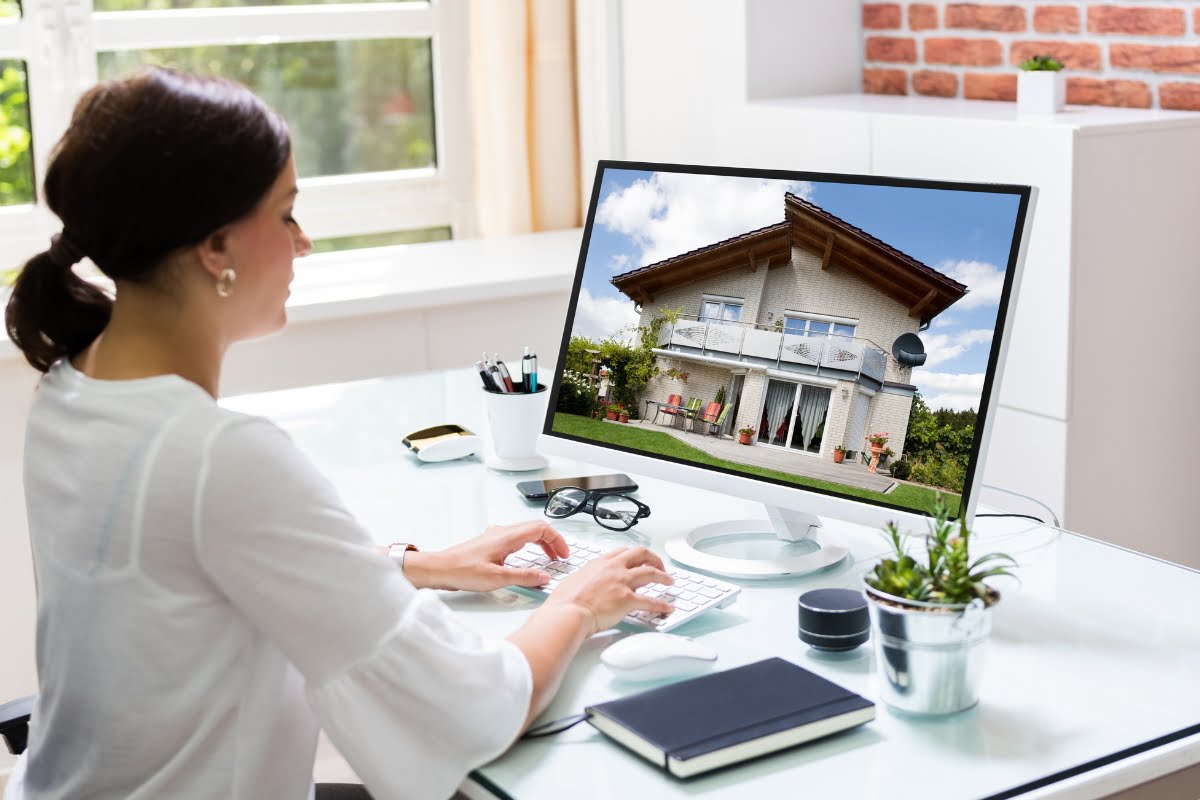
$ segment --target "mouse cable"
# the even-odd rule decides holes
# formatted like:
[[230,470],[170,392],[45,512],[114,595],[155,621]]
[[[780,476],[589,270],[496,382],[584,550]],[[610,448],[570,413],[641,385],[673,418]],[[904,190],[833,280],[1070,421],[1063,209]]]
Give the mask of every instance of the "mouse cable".
[[520,738],[525,739],[539,738],[558,734],[571,728],[588,718],[588,714],[580,713],[543,723],[527,730]]

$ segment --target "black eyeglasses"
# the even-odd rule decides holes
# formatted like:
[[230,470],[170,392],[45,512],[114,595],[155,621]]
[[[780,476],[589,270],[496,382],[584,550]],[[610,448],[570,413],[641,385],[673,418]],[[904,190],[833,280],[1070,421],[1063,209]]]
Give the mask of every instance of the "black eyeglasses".
[[556,519],[565,518],[590,508],[593,516],[599,524],[609,529],[621,531],[629,529],[641,519],[649,516],[652,510],[646,505],[630,497],[619,494],[606,494],[601,491],[589,491],[575,487],[561,487],[549,496],[544,512],[546,516]]

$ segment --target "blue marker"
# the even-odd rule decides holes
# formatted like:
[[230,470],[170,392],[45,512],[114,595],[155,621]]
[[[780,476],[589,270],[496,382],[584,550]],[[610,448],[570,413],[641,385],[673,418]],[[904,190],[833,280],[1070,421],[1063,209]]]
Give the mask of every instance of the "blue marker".
[[537,391],[537,366],[536,355],[531,352],[530,348],[526,345],[522,361],[522,385],[523,391],[532,393]]

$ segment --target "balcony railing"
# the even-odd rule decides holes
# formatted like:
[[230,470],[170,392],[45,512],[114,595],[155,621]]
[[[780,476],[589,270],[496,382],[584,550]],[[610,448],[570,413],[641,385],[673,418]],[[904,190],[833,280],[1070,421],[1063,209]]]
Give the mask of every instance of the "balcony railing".
[[676,323],[665,322],[659,333],[657,347],[671,349],[686,348],[690,351],[762,365],[773,361],[776,368],[805,371],[807,366],[819,375],[822,368],[865,375],[881,383],[884,379],[887,359],[885,353],[878,345],[865,338],[820,334],[811,335],[786,333],[775,328],[736,322],[703,320],[696,317],[680,316]]

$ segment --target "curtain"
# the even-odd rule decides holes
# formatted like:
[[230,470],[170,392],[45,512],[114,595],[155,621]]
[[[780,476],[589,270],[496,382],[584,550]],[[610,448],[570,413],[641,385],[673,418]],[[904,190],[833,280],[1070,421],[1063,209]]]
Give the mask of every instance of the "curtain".
[[801,393],[798,414],[802,427],[804,449],[808,450],[817,430],[824,422],[830,401],[831,389],[804,386]]
[[471,0],[469,24],[474,148],[480,235],[497,236],[581,226],[573,0]]
[[786,428],[795,395],[796,385],[780,381],[769,380],[767,393],[764,405],[765,428],[760,431],[760,440],[773,441],[779,429],[783,427],[782,437],[786,441],[787,432]]

